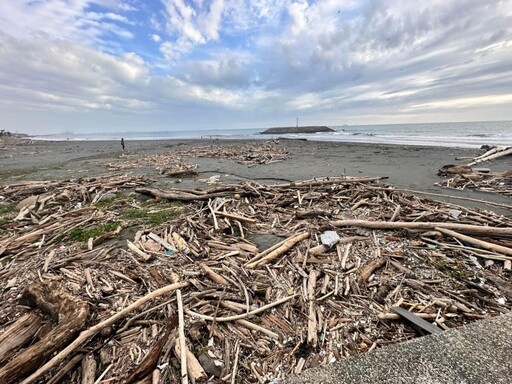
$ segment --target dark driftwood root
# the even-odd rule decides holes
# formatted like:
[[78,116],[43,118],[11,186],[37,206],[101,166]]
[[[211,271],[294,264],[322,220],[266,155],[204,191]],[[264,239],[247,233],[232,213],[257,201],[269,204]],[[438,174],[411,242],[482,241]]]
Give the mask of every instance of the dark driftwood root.
[[89,311],[88,304],[72,296],[65,291],[63,285],[59,282],[52,282],[48,283],[35,283],[28,286],[24,293],[24,298],[32,307],[36,307],[51,315],[54,318],[60,319],[58,325],[47,335],[38,342],[22,351],[19,355],[0,369],[0,383],[14,383],[19,381],[34,371],[49,357],[56,351],[60,350],[84,328]]

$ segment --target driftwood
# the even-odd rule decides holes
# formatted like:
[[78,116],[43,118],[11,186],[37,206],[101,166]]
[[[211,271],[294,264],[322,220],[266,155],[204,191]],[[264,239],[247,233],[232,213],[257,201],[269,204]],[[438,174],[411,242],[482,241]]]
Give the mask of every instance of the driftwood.
[[[113,316],[80,333],[79,337],[74,340],[74,341],[52,358],[29,377],[22,381],[22,384],[27,384],[35,382],[37,380],[48,371],[61,362],[80,345],[88,340],[98,332],[105,328],[110,326],[127,315],[135,309],[147,302],[166,293],[170,292],[174,290],[188,286],[188,282],[169,285],[154,291],[133,303]],[[0,372],[3,372],[6,368],[5,366]]]
[[181,289],[177,289],[176,294],[178,310],[178,321],[179,319],[178,328],[178,333],[179,337],[177,341],[179,347],[180,353],[181,379],[182,384],[188,384],[187,356],[187,350],[184,329],[184,318],[183,305],[181,293]]
[[82,377],[81,384],[94,384],[95,382],[96,370],[97,366],[95,358],[93,354],[92,353],[87,355],[83,358],[81,367],[82,373]]
[[[82,380],[79,364],[87,353],[93,353],[97,363],[96,382],[119,381],[137,369],[136,381],[147,383],[169,380],[180,381],[180,368],[174,355],[181,357],[181,351],[175,349],[177,331],[172,331],[160,353],[153,349],[160,341],[167,323],[179,312],[175,295],[167,295],[140,302],[151,291],[181,281],[182,324],[186,342],[186,367],[189,381],[203,379],[194,352],[207,373],[223,382],[242,383],[272,381],[336,360],[367,352],[375,347],[409,340],[417,335],[408,322],[392,313],[392,306],[400,306],[414,315],[434,319],[440,328],[446,329],[511,310],[511,286],[507,281],[510,256],[486,250],[433,230],[390,231],[357,227],[333,227],[329,222],[347,218],[375,222],[471,224],[481,229],[475,233],[447,228],[485,242],[512,248],[512,239],[498,232],[512,227],[512,220],[506,216],[426,199],[371,181],[343,182],[349,178],[317,179],[276,187],[251,181],[204,190],[172,189],[172,193],[197,197],[227,192],[221,199],[192,200],[180,206],[183,213],[154,224],[124,215],[131,206],[139,212],[166,212],[171,205],[159,198],[142,203],[132,194],[118,192],[117,188],[138,188],[139,179],[125,176],[61,182],[20,183],[0,188],[0,205],[13,206],[30,195],[45,194],[33,204],[3,216],[0,222],[0,250],[10,257],[2,260],[0,276],[5,282],[0,312],[3,323],[11,325],[27,310],[17,303],[23,287],[35,281],[61,280],[72,295],[91,303],[90,325],[103,324],[62,350],[35,380],[46,381],[51,377],[77,384]],[[113,241],[103,244],[95,242],[104,235],[89,234],[82,240],[72,238],[84,228],[96,231],[107,224]],[[334,230],[341,239],[333,248],[321,247],[323,232]],[[126,233],[133,245],[152,258],[149,262],[127,247]],[[286,250],[282,246],[301,233],[311,234]],[[322,250],[322,257],[313,257],[314,249]],[[6,357],[14,360],[22,348]],[[86,249],[87,239],[93,237],[91,249]],[[270,259],[262,265],[257,262],[270,255]],[[121,234],[112,228],[130,229]],[[215,362],[215,373],[206,365]],[[374,259],[383,264],[375,269]],[[316,212],[303,216],[296,212]],[[383,322],[387,317],[398,321]]]
[[491,243],[484,241],[465,235],[458,233],[454,231],[443,228],[437,228],[434,229],[446,235],[451,236],[460,240],[476,246],[485,249],[507,255],[512,257],[512,248],[505,247],[497,244]]
[[468,164],[470,166],[472,166],[481,162],[486,161],[493,160],[507,155],[511,155],[512,153],[512,147],[509,147],[486,156],[478,158]]
[[163,332],[158,340],[153,344],[141,363],[132,371],[119,381],[122,383],[128,384],[143,379],[152,373],[156,366],[161,356],[162,351],[169,338],[172,331],[175,330],[178,324],[178,317],[174,315],[168,322]]
[[473,234],[488,235],[507,237],[512,237],[512,227],[495,227],[445,222],[388,222],[359,220],[338,220],[336,221],[331,221],[331,225],[338,227],[346,227],[353,226],[374,229],[397,229],[420,230],[432,230],[438,228],[457,230],[461,232]]
[[366,283],[374,271],[384,265],[386,261],[386,258],[381,257],[372,261],[363,267],[358,277],[358,281],[361,283]]
[[307,232],[303,232],[305,233],[300,233],[289,238],[281,245],[277,248],[269,253],[265,256],[260,259],[246,265],[246,268],[251,269],[255,268],[257,266],[261,266],[266,264],[272,260],[278,257],[282,254],[287,251],[299,242],[309,237],[311,235]]
[[40,328],[42,320],[40,316],[32,312],[29,312],[21,317],[14,323],[9,326],[0,336],[0,363],[2,363],[9,358],[12,353],[22,347],[29,343]]
[[186,192],[172,191],[163,191],[159,189],[153,188],[137,188],[136,192],[147,195],[149,195],[171,200],[180,201],[206,201],[220,197],[232,196],[236,194],[239,194],[246,197],[247,193],[234,191],[214,192],[206,194],[198,195]]
[[51,282],[46,284],[36,283],[29,285],[26,289],[24,295],[29,304],[42,310],[48,313],[54,318],[59,320],[59,324],[47,335],[38,342],[20,353],[15,358],[0,369],[0,382],[11,383],[18,382],[39,367],[39,365],[55,352],[64,347],[85,325],[89,309],[87,303],[72,296],[67,293],[59,282]]

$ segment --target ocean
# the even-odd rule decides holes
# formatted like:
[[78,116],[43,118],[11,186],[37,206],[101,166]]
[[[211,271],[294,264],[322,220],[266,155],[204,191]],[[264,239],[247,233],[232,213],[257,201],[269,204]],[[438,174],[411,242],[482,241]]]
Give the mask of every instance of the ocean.
[[330,141],[364,143],[410,145],[475,148],[485,145],[512,146],[512,121],[501,121],[497,122],[469,122],[447,123],[397,124],[375,125],[354,125],[330,126],[336,132],[311,134],[259,135],[266,128],[252,129],[232,129],[188,130],[141,132],[127,132],[76,134],[69,132],[53,135],[47,135],[33,136],[37,139],[48,140],[118,140],[122,137],[126,140],[155,140],[178,139],[272,139],[281,137],[312,140],[317,141]]

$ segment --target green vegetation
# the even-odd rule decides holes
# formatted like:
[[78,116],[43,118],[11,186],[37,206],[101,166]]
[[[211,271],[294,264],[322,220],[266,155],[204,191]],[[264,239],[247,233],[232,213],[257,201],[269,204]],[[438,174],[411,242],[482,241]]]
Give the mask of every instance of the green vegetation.
[[110,232],[115,231],[120,224],[119,222],[110,222],[112,223],[103,224],[98,226],[87,228],[74,228],[68,233],[68,237],[76,241],[87,241],[90,237],[95,238],[103,234]]
[[2,216],[13,212],[16,211],[16,205],[14,204],[7,204],[3,205],[0,205],[0,216]]
[[454,264],[452,265],[446,263],[438,262],[433,265],[440,271],[446,275],[458,280],[465,280],[469,279],[473,277],[472,272],[469,270],[465,269],[463,265]]
[[182,207],[180,203],[164,204],[159,204],[156,206],[152,203],[146,203],[144,208],[127,208],[121,212],[121,217],[125,219],[134,220],[139,220],[148,225],[153,226],[158,226],[178,216],[182,211]]

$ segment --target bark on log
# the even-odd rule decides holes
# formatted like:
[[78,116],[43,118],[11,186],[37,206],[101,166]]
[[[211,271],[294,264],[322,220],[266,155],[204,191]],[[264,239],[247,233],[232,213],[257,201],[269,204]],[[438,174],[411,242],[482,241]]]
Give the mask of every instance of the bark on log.
[[445,222],[388,222],[378,221],[356,220],[336,220],[329,223],[336,227],[345,227],[352,226],[373,229],[389,229],[430,230],[441,228],[453,230],[457,230],[464,233],[486,235],[497,237],[512,237],[512,227],[495,227],[464,224]]
[[2,363],[10,357],[12,353],[30,342],[41,326],[41,317],[31,311],[21,317],[15,322],[7,327],[7,328],[0,336],[0,363]]
[[0,369],[0,383],[13,383],[18,382],[38,368],[42,362],[43,362],[55,352],[63,348],[85,325],[89,310],[88,304],[64,291],[63,285],[59,282],[51,282],[49,283],[35,283],[28,286],[24,293],[24,297],[30,305],[37,307],[46,312],[50,313],[52,317],[60,319],[59,324],[45,337],[35,344],[24,350],[15,358]]

